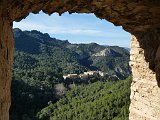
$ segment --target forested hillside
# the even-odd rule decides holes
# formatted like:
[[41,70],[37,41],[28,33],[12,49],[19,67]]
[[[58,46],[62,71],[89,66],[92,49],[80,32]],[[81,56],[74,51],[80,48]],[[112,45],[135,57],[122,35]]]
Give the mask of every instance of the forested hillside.
[[[12,103],[10,111],[11,120],[38,120],[41,118],[43,119],[47,117],[45,110],[51,105],[55,106],[60,103],[61,100],[70,99],[79,99],[79,103],[75,103],[75,101],[68,100],[68,105],[67,103],[64,108],[63,104],[59,105],[64,109],[59,111],[53,108],[54,112],[59,113],[58,117],[54,115],[50,118],[61,120],[63,113],[68,115],[76,111],[79,113],[74,113],[75,116],[68,116],[63,115],[64,119],[74,119],[76,115],[81,115],[76,119],[81,119],[80,116],[84,115],[83,109],[90,111],[90,108],[86,108],[82,107],[83,100],[81,97],[88,100],[83,102],[92,106],[96,107],[101,110],[100,106],[102,107],[101,103],[97,103],[98,101],[104,102],[104,104],[112,104],[114,99],[119,99],[119,102],[114,104],[118,105],[118,109],[116,111],[113,104],[111,105],[114,109],[108,112],[111,114],[104,112],[104,115],[109,114],[108,120],[114,117],[127,119],[128,115],[129,94],[130,94],[128,82],[119,81],[118,80],[127,78],[131,73],[131,71],[128,63],[129,61],[129,53],[126,49],[116,46],[105,46],[99,45],[95,43],[87,44],[72,44],[65,40],[59,40],[55,38],[51,38],[47,33],[44,34],[40,32],[35,30],[31,31],[22,31],[19,29],[14,29],[15,44],[14,57],[13,73],[12,86]],[[113,78],[111,77],[104,78],[97,76],[91,77],[84,81],[82,80],[72,79],[64,80],[63,77],[64,74],[69,74],[73,73],[80,74],[86,71],[94,71],[92,70],[106,72],[110,76],[114,76],[115,81],[106,78]],[[102,115],[98,115],[100,111],[95,112],[97,113],[91,113],[95,111],[92,111],[83,118],[89,117],[92,114],[96,114],[100,117]],[[125,106],[125,113],[120,114],[121,108],[121,107]],[[73,111],[70,104],[80,104],[75,107]],[[108,103],[105,103],[102,99],[106,99],[109,98]],[[99,96],[102,91],[103,95],[99,98],[93,95]],[[71,113],[63,111],[69,108]],[[115,93],[118,93],[120,98],[116,98]],[[120,89],[124,89],[127,91],[118,91],[119,87]],[[48,107],[44,109],[43,108],[47,106],[48,102],[50,103]],[[99,89],[101,92],[96,91],[97,86]],[[88,97],[82,95],[87,93]],[[91,116],[96,120],[95,116]],[[72,93],[77,93],[71,96]],[[82,108],[82,111],[77,110]],[[106,93],[105,91],[111,91]],[[110,80],[112,82],[107,82]],[[113,89],[109,87],[113,87],[114,91]],[[78,90],[80,92],[75,92]],[[51,114],[53,111],[50,111]],[[118,111],[115,113],[113,112]]]
[[[40,32],[35,30],[29,31],[22,31],[19,29],[14,29],[15,43],[15,56],[14,69],[18,69],[22,70],[29,69],[35,69],[39,68],[40,69],[44,68],[51,69],[55,69],[54,71],[59,73],[59,69],[64,74],[74,73],[78,74],[88,70],[99,70],[107,73],[111,76],[115,76],[119,79],[124,79],[131,74],[131,71],[128,62],[129,64],[129,51],[124,48],[123,48],[116,46],[105,46],[99,45],[95,43],[85,44],[73,44],[69,43],[66,39],[65,41],[59,40],[55,38],[51,38],[47,33],[44,34]],[[22,62],[24,63],[20,64],[18,64]]]
[[49,102],[47,107],[40,111],[37,115],[40,120],[128,120],[129,112],[129,108],[130,98],[129,100],[130,92],[130,78],[127,79],[122,81],[104,81],[106,82],[98,81],[97,82],[87,85],[85,84],[74,87],[71,91],[67,92],[67,94],[61,99],[57,102],[55,103]]

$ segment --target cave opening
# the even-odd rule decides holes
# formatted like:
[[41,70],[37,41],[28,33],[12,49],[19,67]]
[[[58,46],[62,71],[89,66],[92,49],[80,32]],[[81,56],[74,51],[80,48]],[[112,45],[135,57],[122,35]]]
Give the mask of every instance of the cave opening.
[[[131,75],[131,70],[129,66],[130,34],[124,31],[121,27],[117,27],[110,23],[105,20],[101,20],[93,14],[73,14],[65,13],[60,16],[56,13],[49,16],[41,12],[35,15],[31,14],[25,19],[20,22],[14,22],[13,27],[15,45],[14,46],[14,57],[13,72],[11,92],[12,94],[12,102],[10,111],[10,116],[11,120],[25,120],[27,119],[32,120],[37,119],[36,115],[41,109],[45,107],[49,104],[59,102],[69,90],[76,89],[75,85],[76,86],[80,86],[82,84],[88,84],[95,83],[98,81],[105,82],[108,80],[114,81],[127,79],[126,78]],[[129,117],[129,111],[129,103],[130,89],[125,86],[128,91],[125,96],[127,105],[125,103],[125,112],[122,118]],[[104,113],[104,118],[107,117],[107,113]],[[112,94],[113,90],[110,90],[110,94]],[[111,84],[118,84],[116,83],[108,83]]]

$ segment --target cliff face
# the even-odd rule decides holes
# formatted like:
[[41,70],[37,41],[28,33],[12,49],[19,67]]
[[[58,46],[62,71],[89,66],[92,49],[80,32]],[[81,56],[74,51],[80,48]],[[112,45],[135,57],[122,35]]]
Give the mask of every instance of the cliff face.
[[[19,21],[27,16],[30,12],[37,13],[41,10],[48,14],[52,14],[53,12],[57,12],[60,14],[67,11],[70,13],[78,12],[76,13],[93,13],[99,18],[108,20],[116,25],[121,25],[127,31],[131,33],[136,36],[136,40],[133,36],[132,40],[133,40],[131,47],[131,62],[133,77],[131,96],[130,119],[138,120],[141,119],[153,119],[158,120],[160,111],[160,96],[159,92],[160,80],[160,35],[160,1],[158,0],[150,1],[152,0],[86,0],[37,0],[24,0],[26,1],[18,0],[1,0],[0,3],[0,120],[8,120],[8,114],[10,103],[10,89],[11,71],[13,51],[13,45],[12,22],[15,21]],[[140,43],[138,46],[138,42]],[[155,71],[155,73],[151,71]]]

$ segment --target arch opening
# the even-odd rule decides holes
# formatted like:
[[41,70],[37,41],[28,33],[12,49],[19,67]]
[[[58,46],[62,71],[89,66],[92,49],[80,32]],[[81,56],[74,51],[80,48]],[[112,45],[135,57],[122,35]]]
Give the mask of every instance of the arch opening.
[[[13,110],[11,117],[11,119],[21,119],[26,118],[34,119],[35,116],[29,115],[29,112],[25,110],[22,113],[20,109],[18,110],[22,115],[19,114],[19,118],[16,115],[17,108],[24,108],[28,108],[29,106],[27,102],[17,105],[17,103],[14,104],[14,102],[23,101],[22,96],[29,101],[33,96],[33,101],[32,105],[36,105],[38,103],[34,103],[34,99],[40,98],[39,95],[35,94],[33,89],[36,85],[37,92],[42,92],[41,88],[42,89],[47,89],[42,91],[48,93],[48,96],[44,96],[39,100],[36,101],[43,104],[41,106],[41,108],[47,105],[48,101],[52,101],[54,105],[56,101],[62,100],[54,100],[59,98],[51,97],[49,96],[56,96],[53,94],[50,95],[49,89],[50,85],[55,87],[50,89],[60,88],[69,89],[69,86],[85,84],[89,84],[81,81],[77,82],[77,80],[73,81],[72,78],[69,83],[65,83],[60,76],[58,83],[53,84],[50,80],[55,78],[49,74],[53,74],[58,75],[53,72],[53,69],[59,68],[63,70],[62,75],[69,74],[67,75],[74,74],[81,75],[85,72],[93,72],[97,73],[97,71],[106,73],[111,74],[107,69],[112,69],[107,65],[106,66],[102,64],[109,64],[111,65],[114,72],[112,76],[98,77],[93,76],[84,81],[89,81],[92,77],[92,82],[95,84],[97,81],[93,81],[93,79],[97,79],[101,82],[108,79],[118,80],[119,79],[125,79],[131,72],[128,62],[129,62],[129,52],[123,48],[117,47],[115,43],[110,44],[115,46],[108,46],[110,42],[109,39],[121,39],[122,43],[124,41],[122,39],[127,38],[129,42],[129,37],[128,33],[123,32],[121,28],[115,27],[109,23],[105,24],[106,21],[102,21],[98,19],[92,15],[81,15],[76,14],[72,16],[67,14],[63,15],[59,17],[56,14],[48,17],[43,14],[38,15],[41,16],[35,15],[36,21],[32,20],[30,19],[25,21],[14,27],[20,26],[22,30],[18,29],[14,29],[15,45],[15,58],[14,71],[12,85],[12,96],[14,101],[12,106]],[[47,39],[49,39],[49,35],[38,32],[39,30],[44,32],[51,31],[50,34],[56,39],[51,39],[53,41],[58,42],[57,37],[54,36],[58,33],[58,38],[63,32],[65,40],[69,35],[71,36],[68,40],[74,36],[75,36],[75,39],[82,36],[82,40],[76,41],[72,40],[72,43],[68,43],[68,41],[64,41],[60,40],[58,41],[65,42],[66,45],[60,44],[62,51],[54,49],[60,47],[50,43],[50,47],[53,47],[54,52],[53,53],[49,47],[48,49]],[[82,57],[88,54],[87,59],[78,59],[78,61],[74,60],[70,62],[72,68],[68,69],[65,65],[54,66],[52,65],[57,63],[49,60],[50,59],[55,59],[57,58],[59,62],[62,58],[58,59],[58,57],[53,57],[52,54],[56,55],[59,51],[60,57],[66,58],[65,53],[60,53],[68,51],[67,55],[72,57],[75,59],[73,56],[75,54]],[[124,97],[127,99],[125,107],[126,113],[124,113],[124,116],[128,117],[128,110],[129,96],[128,94]],[[105,52],[106,56],[93,56],[93,55],[105,50],[110,50]],[[46,51],[41,49],[45,49],[41,46],[37,48],[37,44],[33,42],[28,39],[33,39],[32,41],[36,41],[45,46]],[[37,23],[44,18],[43,23],[48,23],[49,20],[49,30],[44,28],[48,28],[45,24]],[[29,67],[25,67],[33,63],[35,60],[38,65],[32,65]],[[83,64],[90,60],[94,64],[88,63],[90,66]],[[73,63],[79,64],[77,69],[74,72],[72,69],[77,67]],[[129,43],[126,45],[119,43],[120,46],[128,47]],[[74,49],[75,53],[70,53],[68,50],[71,50]],[[87,40],[90,36],[92,40],[94,38],[96,39],[92,41]],[[45,100],[46,104],[42,102],[45,97],[49,98]],[[97,42],[102,40],[103,42],[98,45]],[[129,87],[126,87],[127,93],[129,93]],[[34,108],[31,107],[29,111],[34,111]],[[26,86],[28,86],[28,89],[32,92],[28,92]],[[61,25],[59,29],[56,24]],[[105,44],[105,40],[108,40],[109,42]],[[16,98],[18,93],[20,99]],[[40,53],[36,50],[38,48],[41,52]],[[20,84],[22,87],[15,87]],[[102,63],[102,61],[105,61],[106,58],[106,63]],[[49,66],[47,63],[47,59],[50,64]],[[30,31],[21,31],[27,29]],[[117,71],[121,69],[122,73]],[[39,82],[44,83],[45,85],[40,84]],[[107,60],[108,56],[111,61]],[[63,87],[62,83],[66,86],[67,87]],[[56,19],[55,21],[51,21],[52,19]],[[32,23],[28,23],[28,21],[32,21]],[[55,26],[57,30],[53,30]],[[64,58],[62,62],[66,62]],[[100,63],[96,63],[97,59]],[[23,91],[19,93],[15,91]],[[59,23],[54,23],[58,20]],[[67,23],[69,28],[67,30]],[[105,67],[100,69],[103,65]],[[35,17],[31,14],[32,18]],[[64,19],[65,22],[60,20]],[[64,26],[61,26],[63,22]],[[24,41],[30,41],[28,43]],[[29,49],[25,48],[23,47],[28,47]],[[34,46],[36,49],[32,49]],[[100,58],[103,60],[100,61],[99,59]],[[42,60],[46,58],[46,61]],[[69,64],[68,60],[66,64]],[[98,66],[101,62],[101,66]],[[17,107],[15,110],[13,107]],[[37,31],[32,29],[37,29]],[[99,39],[96,41],[97,37]],[[113,63],[117,61],[118,63]],[[31,81],[36,81],[35,83]],[[48,90],[46,84],[48,85]],[[26,94],[26,96],[21,94]],[[44,65],[41,64],[44,62]],[[115,79],[113,76],[116,76]],[[46,22],[46,18],[48,21]],[[88,20],[92,20],[89,22]],[[36,22],[36,26],[34,23]],[[50,54],[47,56],[46,54]],[[55,92],[54,90],[51,92]],[[84,53],[82,52],[87,51]],[[66,68],[68,71],[67,73]],[[51,77],[53,78],[46,78]],[[83,61],[83,63],[80,62]]]

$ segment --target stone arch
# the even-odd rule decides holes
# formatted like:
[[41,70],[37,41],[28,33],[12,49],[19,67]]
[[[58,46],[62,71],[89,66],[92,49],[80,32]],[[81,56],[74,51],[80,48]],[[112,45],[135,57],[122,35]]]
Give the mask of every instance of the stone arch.
[[[133,76],[132,86],[131,91],[130,119],[136,119],[134,120],[143,119],[153,119],[158,120],[160,117],[160,90],[158,86],[160,86],[160,36],[160,0],[149,1],[151,0],[108,0],[24,0],[26,1],[18,0],[1,0],[0,3],[0,120],[9,120],[9,116],[8,113],[10,105],[10,90],[11,70],[13,59],[13,36],[12,27],[13,21],[19,21],[27,16],[30,12],[37,13],[41,10],[47,14],[51,14],[55,12],[61,14],[67,11],[70,13],[94,13],[97,17],[101,19],[105,19],[117,26],[121,26],[127,31],[134,35],[132,37],[132,41],[131,60],[130,64],[132,68]],[[155,82],[157,79],[157,83]]]

